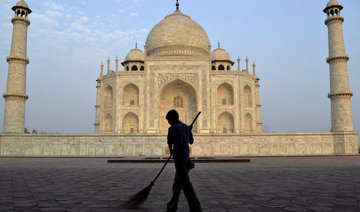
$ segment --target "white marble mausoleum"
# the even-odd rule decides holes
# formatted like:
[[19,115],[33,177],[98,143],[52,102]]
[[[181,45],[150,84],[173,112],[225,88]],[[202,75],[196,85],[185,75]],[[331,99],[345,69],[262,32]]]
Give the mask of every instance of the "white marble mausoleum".
[[323,11],[326,15],[325,24],[328,28],[329,56],[325,61],[329,64],[330,78],[330,91],[327,95],[331,102],[331,128],[330,132],[262,133],[261,108],[259,90],[259,80],[255,71],[255,63],[249,71],[249,60],[245,59],[245,68],[241,71],[240,58],[237,59],[237,69],[228,53],[219,46],[213,50],[204,29],[187,15],[183,14],[178,8],[153,27],[148,36],[143,50],[137,48],[131,49],[121,64],[123,68],[119,69],[119,60],[115,59],[115,70],[111,69],[110,59],[106,69],[101,65],[100,75],[97,79],[97,90],[95,122],[95,133],[87,134],[25,134],[25,104],[28,97],[26,90],[26,67],[30,60],[27,56],[27,31],[30,24],[30,8],[24,0],[19,0],[13,8],[14,16],[11,20],[13,27],[10,55],[6,58],[9,65],[6,91],[3,95],[5,100],[4,129],[0,136],[0,156],[22,157],[26,156],[37,157],[91,157],[164,156],[169,154],[166,139],[168,124],[165,119],[166,112],[173,108],[178,111],[183,122],[190,123],[199,110],[202,114],[193,129],[195,141],[191,148],[191,155],[196,156],[293,156],[316,155],[355,155],[359,153],[358,134],[353,128],[351,101],[352,94],[348,79],[347,62],[350,56],[346,55],[342,27],[344,19],[341,15],[342,6],[335,0],[330,0]]

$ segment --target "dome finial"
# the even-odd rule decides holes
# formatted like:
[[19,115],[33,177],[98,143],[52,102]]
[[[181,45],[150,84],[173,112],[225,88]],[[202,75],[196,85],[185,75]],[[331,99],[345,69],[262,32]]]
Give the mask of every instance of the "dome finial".
[[178,0],[177,1],[176,6],[176,10],[179,10],[179,4]]
[[137,46],[137,42],[136,41],[135,48],[139,48]]
[[218,42],[218,48],[220,48],[220,42]]

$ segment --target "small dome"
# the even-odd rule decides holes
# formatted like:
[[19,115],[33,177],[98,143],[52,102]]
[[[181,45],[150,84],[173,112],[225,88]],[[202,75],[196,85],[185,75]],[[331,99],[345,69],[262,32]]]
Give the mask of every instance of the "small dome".
[[221,48],[218,48],[214,50],[211,55],[211,60],[214,61],[228,61],[232,62],[231,59],[230,55],[226,52],[227,51]]
[[207,35],[205,31],[199,24],[192,20],[189,16],[185,15],[177,9],[175,12],[167,16],[161,21],[153,27],[148,36],[146,42],[146,51],[147,56],[209,56],[210,53],[209,50],[210,43]]
[[322,11],[325,13],[327,13],[329,9],[333,8],[335,7],[340,9],[341,10],[343,9],[343,5],[342,7],[336,0],[330,0],[327,5],[325,9]]
[[338,6],[340,6],[340,4],[335,0],[330,0],[327,5],[327,7]]
[[129,52],[125,58],[125,61],[123,62],[136,61],[144,61],[144,55],[143,51],[137,48],[136,48],[134,49],[133,49]]
[[32,12],[29,8],[27,3],[23,0],[21,0],[17,2],[16,5],[11,8],[13,11],[17,11],[15,10],[20,8],[22,9],[25,9],[28,13],[29,14]]
[[16,3],[16,7],[21,7],[28,8],[28,4],[23,0],[21,0]]

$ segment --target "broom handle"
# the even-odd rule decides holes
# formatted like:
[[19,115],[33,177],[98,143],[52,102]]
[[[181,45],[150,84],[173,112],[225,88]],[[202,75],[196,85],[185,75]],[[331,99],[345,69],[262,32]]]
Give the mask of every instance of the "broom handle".
[[[162,172],[169,161],[171,159],[172,155],[171,153],[170,155],[160,171],[155,178],[151,183],[153,186],[155,182]],[[199,112],[194,119],[190,126],[192,126],[194,124],[198,117],[201,113],[201,111],[199,111]]]
[[162,172],[169,161],[171,159],[172,155],[171,153],[170,155],[166,162],[163,166],[162,168],[155,178],[151,183],[153,186],[155,182]]
[[201,111],[198,112],[198,113],[191,124],[188,126],[193,126],[193,125],[197,119],[198,117],[201,113]]

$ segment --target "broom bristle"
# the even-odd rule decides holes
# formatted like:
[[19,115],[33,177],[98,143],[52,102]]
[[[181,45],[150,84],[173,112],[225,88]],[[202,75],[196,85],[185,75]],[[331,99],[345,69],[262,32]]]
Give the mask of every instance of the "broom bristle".
[[154,184],[152,183],[149,184],[149,185],[137,193],[132,196],[131,197],[130,199],[123,204],[123,207],[127,209],[136,209],[143,205],[147,199],[151,189]]

